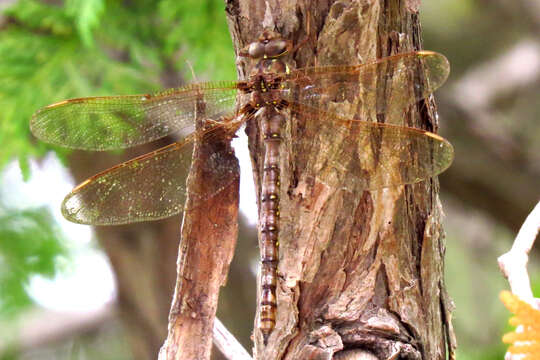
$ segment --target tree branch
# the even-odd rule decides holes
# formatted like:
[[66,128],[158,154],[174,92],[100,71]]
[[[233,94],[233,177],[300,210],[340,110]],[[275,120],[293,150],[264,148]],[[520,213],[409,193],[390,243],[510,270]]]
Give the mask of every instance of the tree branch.
[[[185,208],[181,239],[178,256],[178,272],[175,291],[169,317],[168,337],[160,351],[159,359],[210,359],[212,344],[212,334],[220,287],[225,284],[229,266],[233,255],[238,233],[238,206],[239,174],[238,163],[230,144],[230,134],[216,134],[220,129],[213,132],[212,142],[202,139],[196,142],[191,170],[188,179],[188,198]],[[230,185],[215,194],[214,190],[222,183],[224,172],[212,171],[212,160],[219,159],[219,166],[231,170],[230,174],[234,179]],[[204,114],[202,100],[197,110],[201,117],[198,121],[198,127],[203,126]]]
[[[506,253],[497,258],[500,270],[508,281],[512,292],[535,309],[540,309],[540,299],[534,298],[530,285],[529,277],[527,271],[528,255],[540,230],[540,202],[538,202],[525,221],[516,237],[511,249]],[[524,356],[520,354],[514,354],[507,352],[505,356],[505,360],[520,360]],[[523,332],[523,326],[519,325],[515,332],[519,333]]]
[[530,304],[534,307],[540,309],[540,305],[533,295],[530,285],[529,277],[527,271],[528,255],[540,230],[540,202],[538,202],[523,224],[518,234],[515,239],[511,249],[506,253],[502,255],[498,258],[498,263],[501,271],[510,284],[512,293],[516,294],[523,300]]

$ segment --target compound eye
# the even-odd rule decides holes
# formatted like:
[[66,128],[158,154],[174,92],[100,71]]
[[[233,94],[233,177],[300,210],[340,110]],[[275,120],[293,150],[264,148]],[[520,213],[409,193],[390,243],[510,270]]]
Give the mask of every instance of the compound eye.
[[287,42],[285,40],[279,39],[272,39],[265,47],[265,54],[269,57],[274,57],[278,56],[282,54],[286,51],[287,46]]
[[258,58],[262,57],[265,53],[265,46],[259,42],[254,42],[249,45],[248,52],[249,56],[253,58]]

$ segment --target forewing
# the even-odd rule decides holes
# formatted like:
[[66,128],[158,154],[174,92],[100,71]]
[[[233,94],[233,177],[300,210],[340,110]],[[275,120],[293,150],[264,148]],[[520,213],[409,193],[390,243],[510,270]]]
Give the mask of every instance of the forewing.
[[[183,211],[186,198],[186,179],[191,163],[194,136],[190,136],[185,141],[172,144],[142,156],[118,165],[92,177],[76,187],[66,197],[62,205],[62,213],[69,220],[77,223],[99,225],[112,225],[160,219],[174,215]],[[204,193],[190,192],[193,204],[218,193],[238,177],[236,162],[232,161],[230,152],[215,152],[200,165],[203,172],[211,172],[213,180],[211,188],[206,187]]]
[[404,111],[408,106],[426,97],[443,84],[447,79],[449,72],[449,63],[443,55],[429,51],[419,51],[387,57],[374,62],[352,66],[335,66],[306,68],[293,71],[287,75],[282,93],[284,98],[290,102],[299,104],[347,118],[352,118],[367,121],[381,121],[384,117],[384,122],[394,124],[402,124]]
[[445,171],[453,161],[453,148],[447,140],[435,134],[417,129],[381,123],[339,119],[328,114],[315,114],[308,120],[319,125],[304,129],[302,134],[293,140],[299,154],[309,154],[305,170],[312,171],[311,175],[321,182],[329,186],[353,191],[370,190],[406,184],[411,184],[426,180]]
[[40,139],[53,144],[71,148],[90,150],[105,150],[130,147],[158,139],[178,131],[182,137],[195,131],[195,120],[201,111],[201,104],[204,104],[204,118],[219,121],[224,117],[229,118],[234,113],[237,91],[235,82],[216,82],[195,84],[177,89],[172,89],[151,95],[137,95],[81,98],[63,101],[40,109],[32,116],[30,128],[33,134]]

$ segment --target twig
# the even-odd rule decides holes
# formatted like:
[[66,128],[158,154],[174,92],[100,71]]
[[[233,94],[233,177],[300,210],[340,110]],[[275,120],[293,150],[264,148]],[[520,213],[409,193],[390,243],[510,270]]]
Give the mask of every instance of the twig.
[[[521,227],[510,250],[498,258],[499,266],[502,272],[509,282],[512,292],[528,303],[534,308],[538,309],[540,304],[534,297],[531,288],[526,266],[528,261],[528,255],[540,230],[540,202],[538,202]],[[505,360],[519,360],[523,359],[523,354],[513,354],[508,351],[505,355]],[[523,331],[523,326],[518,326],[515,331],[518,333]]]
[[535,308],[539,308],[531,290],[529,278],[526,267],[528,260],[528,255],[533,245],[537,235],[540,230],[540,201],[535,207],[526,219],[517,235],[510,251],[502,255],[498,259],[499,267],[504,275],[508,280],[512,292],[531,305]]
[[230,360],[252,360],[252,358],[249,354],[237,340],[226,328],[217,317],[214,319],[213,338],[214,343],[225,357]]

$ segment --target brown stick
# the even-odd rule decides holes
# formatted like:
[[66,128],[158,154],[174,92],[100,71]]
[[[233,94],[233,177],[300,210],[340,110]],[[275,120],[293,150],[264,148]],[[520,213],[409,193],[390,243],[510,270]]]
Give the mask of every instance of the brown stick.
[[[238,230],[238,164],[230,145],[230,139],[226,133],[221,140],[214,134],[211,142],[202,141],[196,144],[193,156],[194,160],[188,180],[188,199],[182,227],[182,238],[180,244],[178,258],[178,274],[174,296],[170,311],[168,336],[159,354],[159,359],[210,359],[214,321],[220,287],[225,284],[229,266],[235,247]],[[223,180],[219,178],[222,174],[210,171],[206,163],[212,157],[217,157],[223,162],[219,165],[236,169],[236,179],[227,187],[217,194],[211,194]],[[205,200],[198,200],[210,195],[214,195]]]

